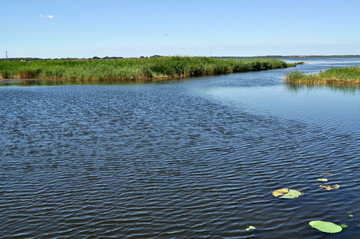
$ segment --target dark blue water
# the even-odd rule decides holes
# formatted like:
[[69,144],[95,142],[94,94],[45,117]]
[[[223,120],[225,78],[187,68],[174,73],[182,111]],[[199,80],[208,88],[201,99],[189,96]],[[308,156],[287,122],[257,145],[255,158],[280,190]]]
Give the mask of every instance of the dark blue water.
[[[169,81],[164,83],[137,85],[47,86],[38,87],[2,86],[0,92],[0,236],[7,238],[246,238],[321,238],[329,236],[311,228],[307,223],[312,220],[324,220],[349,226],[340,233],[328,238],[360,238],[360,91],[356,89],[290,87],[282,83],[283,75],[291,69],[269,71]],[[309,64],[297,66],[298,70],[311,73],[334,67],[360,64],[360,58],[303,59]],[[272,191],[285,187],[299,190],[304,193],[300,198],[289,200],[272,197]],[[340,184],[340,189],[330,191],[320,188],[317,179],[328,173],[329,184]],[[257,230],[250,232],[244,230],[250,225],[256,226]]]

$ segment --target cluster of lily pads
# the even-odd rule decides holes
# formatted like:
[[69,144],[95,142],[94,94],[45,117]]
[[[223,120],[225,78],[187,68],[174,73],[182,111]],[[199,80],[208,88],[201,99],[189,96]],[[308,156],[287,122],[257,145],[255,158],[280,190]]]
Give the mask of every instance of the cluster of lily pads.
[[[318,186],[321,188],[323,188],[327,190],[339,189],[341,187],[337,184],[331,185],[322,185],[324,184]],[[318,181],[323,183],[328,182],[328,179],[324,178],[320,178],[316,180],[318,180]],[[326,173],[321,176],[331,176],[334,174]]]
[[[348,227],[345,224],[339,225],[336,224],[331,222],[316,220],[308,222],[310,223],[308,224],[313,228],[325,233],[337,233],[342,231],[342,229]],[[278,197],[284,199],[292,199],[297,198],[302,195],[304,194],[298,190],[286,188],[281,188],[283,189],[279,189],[272,192],[273,196]],[[322,184],[318,187],[328,190],[335,190],[340,188],[341,187],[337,184],[331,185],[326,185]],[[328,181],[328,179],[324,178],[320,178],[316,180],[323,183],[329,182]],[[257,228],[253,226],[249,226],[246,230],[247,231],[252,231],[256,229]],[[322,175],[323,176],[331,176],[333,175],[327,173]],[[353,217],[353,215],[349,215],[349,217]]]

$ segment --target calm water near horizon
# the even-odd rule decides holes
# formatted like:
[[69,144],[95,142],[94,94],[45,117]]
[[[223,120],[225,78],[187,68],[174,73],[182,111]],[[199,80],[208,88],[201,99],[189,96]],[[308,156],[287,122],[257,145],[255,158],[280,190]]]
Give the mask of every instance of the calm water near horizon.
[[[285,73],[295,68],[177,80],[150,84],[122,85],[0,86],[0,236],[6,238],[360,238],[360,88],[294,87],[282,83]],[[314,73],[334,67],[360,65],[360,58],[293,58],[286,61],[304,61],[308,64],[296,66],[299,71]],[[340,234],[324,234],[308,226],[310,220],[320,220],[349,225]],[[301,197],[290,200],[275,198],[271,192],[283,188],[291,188],[304,192]],[[319,187],[317,178],[327,177],[329,185],[340,184],[340,189],[328,191]],[[244,230],[251,224],[257,230],[250,232]]]

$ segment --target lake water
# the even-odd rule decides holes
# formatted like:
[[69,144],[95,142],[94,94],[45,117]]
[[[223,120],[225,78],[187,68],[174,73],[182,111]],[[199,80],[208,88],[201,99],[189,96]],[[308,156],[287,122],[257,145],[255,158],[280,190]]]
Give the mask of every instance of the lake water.
[[[352,88],[339,89],[326,87],[291,87],[282,82],[285,73],[294,69],[278,70],[168,81],[154,84],[129,85],[35,86],[1,86],[0,92],[0,236],[6,238],[230,238],[360,238],[360,90]],[[334,67],[360,64],[360,58],[302,58],[307,64],[297,66],[297,70],[312,73]],[[340,234],[327,235],[308,226],[310,220],[322,220],[349,225]],[[294,199],[280,199],[273,196],[272,191],[282,188],[291,188],[304,192],[301,197]],[[329,185],[340,184],[340,189],[328,191],[320,187],[317,178],[327,177]],[[251,224],[257,230],[250,232],[244,230]],[[286,59],[291,62],[300,59]]]

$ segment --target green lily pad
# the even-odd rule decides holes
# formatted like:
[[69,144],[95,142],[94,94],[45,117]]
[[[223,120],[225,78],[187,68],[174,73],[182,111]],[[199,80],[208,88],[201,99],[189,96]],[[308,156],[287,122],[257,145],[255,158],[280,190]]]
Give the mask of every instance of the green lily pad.
[[325,178],[320,178],[316,180],[319,180],[317,181],[323,182],[327,182],[329,180]]
[[289,189],[285,188],[283,189],[279,189],[275,191],[272,192],[273,196],[282,198],[287,199],[291,199],[299,197],[299,196],[303,194],[299,191],[293,189]]
[[355,216],[350,214],[349,217],[351,217],[351,218]]
[[309,224],[312,227],[322,232],[327,233],[338,233],[342,231],[342,227],[338,225],[331,222],[321,221],[318,220],[314,221],[310,221]]
[[248,226],[250,227],[246,228],[246,231],[252,231],[256,229],[256,227],[252,226]]
[[345,224],[344,224],[339,225],[343,228],[347,228],[348,226]]

